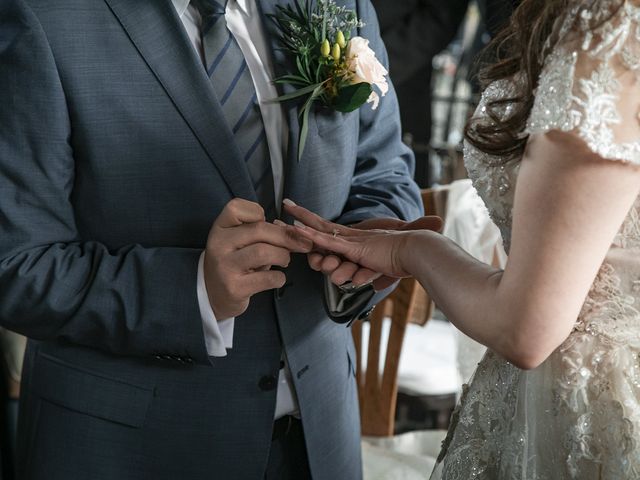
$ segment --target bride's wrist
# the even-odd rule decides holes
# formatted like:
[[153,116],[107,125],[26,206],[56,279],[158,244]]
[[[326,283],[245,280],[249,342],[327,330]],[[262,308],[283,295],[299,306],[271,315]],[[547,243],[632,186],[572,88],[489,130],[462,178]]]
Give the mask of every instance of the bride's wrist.
[[410,276],[415,277],[419,275],[422,256],[427,249],[429,244],[438,233],[427,230],[413,231],[408,235],[406,243],[401,254],[401,263],[402,267]]

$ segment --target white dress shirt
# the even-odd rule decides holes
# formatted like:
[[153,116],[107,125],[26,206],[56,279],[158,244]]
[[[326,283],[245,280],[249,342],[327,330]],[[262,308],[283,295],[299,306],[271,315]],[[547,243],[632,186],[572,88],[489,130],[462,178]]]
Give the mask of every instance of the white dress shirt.
[[[235,38],[244,56],[254,83],[261,112],[263,118],[273,174],[277,209],[281,206],[283,191],[283,153],[286,148],[288,135],[286,121],[280,104],[270,101],[277,97],[278,93],[273,82],[274,72],[268,45],[261,18],[254,0],[228,0],[225,15],[227,26]],[[235,319],[217,320],[210,304],[205,285],[203,269],[204,251],[199,260],[197,284],[197,296],[203,323],[206,347],[209,355],[216,357],[226,356],[227,350],[232,348]],[[174,6],[194,47],[204,64],[204,60],[200,30],[201,20],[199,12],[190,4],[190,0],[172,0]],[[275,419],[288,415],[298,415],[298,404],[292,385],[291,374],[285,357],[285,366],[279,373]]]

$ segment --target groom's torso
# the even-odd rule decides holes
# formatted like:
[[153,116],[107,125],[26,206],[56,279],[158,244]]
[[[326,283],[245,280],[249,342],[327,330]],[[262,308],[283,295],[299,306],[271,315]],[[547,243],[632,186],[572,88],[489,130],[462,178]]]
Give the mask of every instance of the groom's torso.
[[[258,478],[268,456],[282,337],[299,399],[314,478],[357,478],[359,470],[358,431],[352,345],[348,329],[329,321],[324,311],[322,278],[307,269],[304,258],[294,258],[284,289],[255,296],[247,313],[236,320],[234,346],[227,357],[215,359],[212,366],[197,366],[167,351],[147,360],[116,356],[63,342],[30,343],[25,374],[22,448],[29,478],[188,478]],[[232,197],[255,199],[255,193],[237,146],[207,77],[169,0],[67,0],[54,2],[31,0],[29,4],[43,27],[55,59],[71,123],[69,146],[74,155],[72,199],[80,242],[97,241],[114,251],[135,244],[151,247],[203,248],[212,222]],[[347,198],[354,169],[358,131],[357,113],[347,115],[317,111],[312,117],[306,150],[299,163],[296,159],[297,114],[293,106],[286,113],[292,132],[284,162],[286,195],[330,218],[339,215]],[[260,1],[264,13],[273,12],[274,2]],[[275,68],[284,70],[285,59],[278,56]]]

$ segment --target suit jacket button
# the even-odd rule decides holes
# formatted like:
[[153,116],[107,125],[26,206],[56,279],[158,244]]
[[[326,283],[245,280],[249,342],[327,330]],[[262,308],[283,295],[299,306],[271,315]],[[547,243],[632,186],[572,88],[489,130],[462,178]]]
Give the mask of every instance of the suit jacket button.
[[277,378],[273,375],[268,375],[261,378],[258,385],[261,390],[265,391],[269,391],[274,390],[277,386]]

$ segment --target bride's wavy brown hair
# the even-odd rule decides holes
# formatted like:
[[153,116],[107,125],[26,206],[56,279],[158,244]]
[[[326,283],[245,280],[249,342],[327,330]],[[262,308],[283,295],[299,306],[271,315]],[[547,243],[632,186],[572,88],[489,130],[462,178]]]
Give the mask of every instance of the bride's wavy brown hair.
[[[519,81],[513,82],[514,94],[505,98],[489,101],[486,106],[486,113],[492,121],[488,122],[477,118],[471,118],[465,129],[465,136],[468,142],[485,153],[506,158],[512,158],[523,154],[527,141],[521,134],[524,130],[534,102],[534,94],[544,63],[554,39],[552,37],[557,19],[565,17],[576,0],[523,0],[512,16],[510,22],[489,45],[481,57],[480,63],[485,63],[477,76],[483,90],[495,81],[512,79],[517,76]],[[505,119],[500,115],[506,105],[511,105],[509,116]],[[597,8],[601,0],[591,0],[591,8]],[[619,4],[612,13],[612,17],[625,2],[620,0]]]

